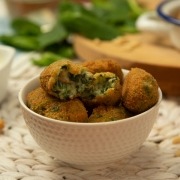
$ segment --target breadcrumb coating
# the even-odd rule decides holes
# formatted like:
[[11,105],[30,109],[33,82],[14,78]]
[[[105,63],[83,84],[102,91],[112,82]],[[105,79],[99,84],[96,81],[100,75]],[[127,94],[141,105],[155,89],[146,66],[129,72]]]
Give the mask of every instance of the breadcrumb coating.
[[88,122],[105,122],[119,120],[126,118],[133,116],[132,115],[129,111],[122,106],[99,106],[95,108],[94,107],[93,111],[88,120]]
[[132,68],[125,78],[122,89],[122,97],[123,105],[129,110],[135,113],[139,113],[143,112],[147,110],[157,103],[159,97],[158,88],[158,84],[154,77],[149,73],[142,69],[138,68]]
[[75,99],[66,101],[61,101],[57,98],[47,94],[41,87],[38,88],[28,93],[27,98],[27,106],[32,110],[37,113],[47,117],[59,120],[61,120],[73,122],[85,122],[87,121],[88,115],[86,109],[83,104],[79,99]]

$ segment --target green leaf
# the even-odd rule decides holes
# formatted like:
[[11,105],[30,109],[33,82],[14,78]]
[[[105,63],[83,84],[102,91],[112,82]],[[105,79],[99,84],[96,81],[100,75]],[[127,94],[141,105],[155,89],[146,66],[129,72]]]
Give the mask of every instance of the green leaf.
[[100,18],[104,21],[111,24],[111,23],[115,24],[117,23],[126,21],[131,15],[133,13],[130,10],[130,8],[127,2],[127,0],[94,0],[93,2],[92,11]]
[[61,23],[65,26],[68,31],[72,33],[78,33],[86,37],[91,38],[99,38],[105,40],[109,40],[114,38],[118,36],[119,34],[117,30],[112,25],[104,23],[104,22],[97,18],[92,18],[94,17],[83,14],[80,12],[67,12],[62,14],[61,15],[61,20],[60,18]]
[[44,33],[38,36],[39,47],[42,49],[55,43],[64,41],[68,36],[68,33],[62,25],[58,24],[56,25],[55,25],[53,29],[50,31],[46,33]]
[[47,66],[56,61],[60,59],[62,59],[62,58],[61,56],[51,52],[44,52],[46,53],[42,53],[39,58],[32,58],[33,65],[34,64],[38,66]]
[[18,48],[22,50],[35,50],[39,49],[39,45],[37,39],[33,37],[26,36],[20,35],[4,35],[0,37],[1,42],[3,42],[5,44]]
[[61,16],[61,14],[68,12],[81,12],[82,14],[95,17],[96,15],[92,11],[88,9],[80,3],[77,3],[73,1],[67,0],[65,0],[61,2],[59,8],[59,19]]
[[67,58],[73,58],[75,55],[74,48],[73,50],[72,46],[68,45],[70,46],[65,45],[67,46],[63,46],[58,50],[60,51],[58,51],[61,56]]
[[141,8],[137,1],[138,0],[127,0],[127,1],[129,5],[129,6],[136,17],[137,16],[138,16],[145,12],[147,10],[145,8]]
[[41,34],[41,30],[40,26],[33,22],[27,19],[23,18],[15,18],[17,19],[13,19],[11,23],[11,25],[16,34],[21,35],[29,36],[32,35],[32,36]]
[[74,57],[74,51],[72,47],[71,45],[71,47],[66,45],[65,46],[62,44],[59,49],[57,53],[50,51],[52,52],[48,51],[47,51],[43,53],[42,52],[39,58],[33,58],[32,60],[33,64],[40,66],[47,66],[54,62],[63,58],[67,58],[69,59]]

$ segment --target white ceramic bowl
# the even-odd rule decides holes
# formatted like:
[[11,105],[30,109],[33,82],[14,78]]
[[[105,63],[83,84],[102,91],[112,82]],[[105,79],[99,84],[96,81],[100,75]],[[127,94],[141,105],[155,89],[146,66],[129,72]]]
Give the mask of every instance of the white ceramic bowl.
[[[148,136],[152,128],[157,116],[160,102],[162,98],[162,94],[159,88],[159,99],[156,105],[147,111],[143,113],[133,117],[122,120],[112,121],[114,122],[90,123],[83,123],[67,122],[58,120],[54,120],[40,115],[36,113],[29,109],[26,105],[26,95],[31,91],[39,86],[39,76],[32,79],[20,90],[19,95],[19,100],[21,105],[24,118],[27,125],[33,137],[38,144],[47,152],[53,156],[65,162],[75,166],[84,167],[98,165],[106,163],[109,163],[120,160],[122,158],[130,154],[139,148]],[[123,71],[124,73],[128,71]]]
[[12,61],[15,54],[15,49],[11,47],[3,45],[0,45],[0,102],[4,99],[6,94],[7,90],[8,81],[10,72],[11,66]]

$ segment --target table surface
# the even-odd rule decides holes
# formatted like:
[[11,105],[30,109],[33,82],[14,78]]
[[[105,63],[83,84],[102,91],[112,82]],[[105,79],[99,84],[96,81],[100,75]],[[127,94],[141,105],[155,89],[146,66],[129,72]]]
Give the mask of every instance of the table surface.
[[[80,169],[72,167],[52,157],[39,147],[32,138],[26,126],[23,118],[21,112],[17,96],[20,89],[26,81],[36,74],[40,73],[43,70],[31,64],[30,59],[31,53],[27,54],[24,54],[20,54],[14,58],[6,99],[0,104],[0,119],[5,120],[5,127],[2,133],[0,133],[0,180],[79,180],[180,180],[180,142],[178,143],[180,136],[180,97],[163,97],[160,108],[157,120],[149,136],[142,146],[134,153],[118,162],[102,166],[89,169]],[[2,25],[4,29],[4,18],[7,17],[7,12],[4,8],[3,0],[0,0],[0,28],[2,33]]]

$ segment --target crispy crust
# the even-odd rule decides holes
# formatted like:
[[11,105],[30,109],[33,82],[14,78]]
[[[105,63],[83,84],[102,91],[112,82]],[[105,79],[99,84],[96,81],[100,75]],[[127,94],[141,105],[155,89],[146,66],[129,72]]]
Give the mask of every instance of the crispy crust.
[[83,104],[79,99],[75,99],[67,101],[60,101],[59,99],[49,95],[40,87],[30,92],[27,96],[27,106],[32,110],[37,113],[47,117],[55,119],[60,120],[75,122],[86,122],[88,117],[87,112]]
[[122,95],[122,100],[125,107],[131,111],[135,113],[140,113],[145,111],[157,103],[159,95],[158,92],[158,86],[157,82],[151,74],[142,69],[138,68],[132,68],[131,70],[126,77],[124,83],[123,82]]
[[122,106],[99,106],[95,108],[94,107],[93,111],[88,120],[88,122],[106,122],[111,121],[118,120],[130,117],[131,116],[133,115],[126,109]]

